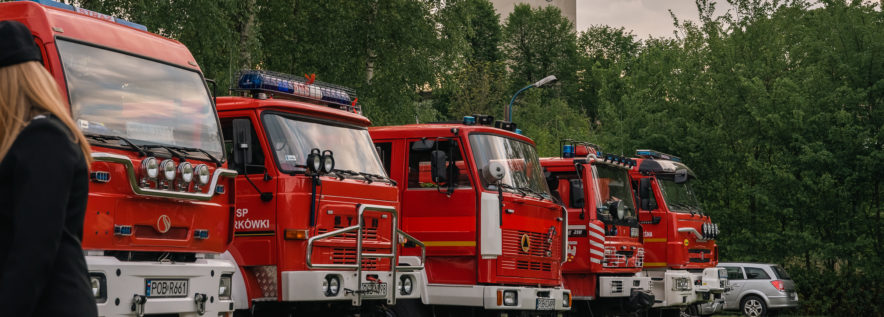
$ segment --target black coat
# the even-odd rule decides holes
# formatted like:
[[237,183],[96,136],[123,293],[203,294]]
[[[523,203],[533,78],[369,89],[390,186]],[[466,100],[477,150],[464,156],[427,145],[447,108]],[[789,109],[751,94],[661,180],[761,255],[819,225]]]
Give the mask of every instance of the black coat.
[[0,164],[0,316],[96,316],[97,312],[81,243],[89,182],[88,169],[80,147],[73,142],[68,129],[57,118],[37,116],[24,128]]

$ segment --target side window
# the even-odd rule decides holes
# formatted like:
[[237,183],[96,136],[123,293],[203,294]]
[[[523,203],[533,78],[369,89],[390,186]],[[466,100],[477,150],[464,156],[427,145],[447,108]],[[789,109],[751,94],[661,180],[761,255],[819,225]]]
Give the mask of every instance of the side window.
[[770,276],[761,268],[749,267],[745,267],[745,268],[747,279],[770,279]]
[[[436,188],[437,184],[432,181],[431,172],[431,150],[414,150],[414,142],[409,142],[409,149],[408,172],[408,188]],[[471,187],[468,174],[469,172],[466,167],[461,151],[460,144],[455,143],[455,148],[452,150],[453,154],[454,166],[449,165],[448,168],[455,170],[457,175],[456,188],[467,188]],[[437,148],[447,153],[452,140],[442,140],[437,142]]]
[[235,170],[241,174],[261,174],[265,173],[265,165],[263,149],[260,143],[253,124],[251,134],[252,142],[252,162],[247,167],[243,166],[239,166],[235,164],[232,159],[233,155],[232,122],[235,119],[249,119],[247,118],[223,118],[220,120],[225,146],[225,150],[228,158],[230,158],[229,163],[230,168]]
[[382,161],[385,170],[387,175],[391,175],[391,168],[392,142],[379,142],[375,144],[376,150],[378,154]]
[[[633,193],[637,204],[638,209],[641,205],[639,194],[640,180],[632,180]],[[649,200],[649,208],[652,210],[658,209],[656,197],[653,190],[653,184],[649,190],[650,195]]]
[[725,267],[728,277],[729,280],[743,280],[744,278],[743,273],[740,267]]

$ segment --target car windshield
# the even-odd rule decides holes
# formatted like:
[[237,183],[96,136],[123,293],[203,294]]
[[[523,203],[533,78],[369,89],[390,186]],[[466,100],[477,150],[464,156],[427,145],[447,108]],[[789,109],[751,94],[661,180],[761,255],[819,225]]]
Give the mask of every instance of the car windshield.
[[606,205],[616,201],[622,201],[627,207],[625,217],[634,217],[635,208],[630,185],[628,173],[625,169],[604,165],[593,165],[593,176],[597,185],[596,200]]
[[154,144],[203,150],[217,158],[223,157],[223,144],[216,115],[209,93],[200,73],[154,61],[96,47],[63,40],[57,40],[58,49],[61,59],[71,105],[72,116],[80,129],[86,134],[126,138],[138,145]]
[[791,278],[785,270],[781,267],[777,265],[773,265],[775,266],[771,266],[771,267],[778,279],[785,280],[791,280]]
[[504,169],[503,177],[500,181],[504,190],[542,196],[546,198],[551,197],[541,169],[535,147],[527,142],[491,134],[473,134],[469,137],[474,158],[479,169],[479,173],[482,184],[486,189],[497,189],[495,180],[489,178],[489,173],[484,172],[492,162],[499,163]]
[[280,169],[286,172],[303,172],[307,158],[313,149],[318,149],[322,151],[331,150],[334,158],[336,170],[349,171],[357,173],[366,173],[386,177],[386,173],[377,154],[367,129],[363,128],[329,124],[298,117],[292,117],[275,113],[269,113],[262,116],[268,134],[268,138]]
[[700,212],[701,210],[699,203],[691,187],[692,180],[679,184],[670,179],[658,178],[663,197],[670,211],[687,213],[688,212]]

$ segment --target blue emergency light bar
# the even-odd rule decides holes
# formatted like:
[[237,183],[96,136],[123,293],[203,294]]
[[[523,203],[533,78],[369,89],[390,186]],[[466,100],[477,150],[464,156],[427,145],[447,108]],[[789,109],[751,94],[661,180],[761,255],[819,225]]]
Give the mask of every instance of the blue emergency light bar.
[[112,16],[67,4],[49,0],[18,0],[21,1],[28,1],[35,2],[42,5],[49,6],[78,13],[81,14],[127,26],[133,28],[144,31],[148,31],[146,26],[121,19]]
[[351,112],[362,114],[361,106],[357,104],[356,92],[350,88],[317,81],[308,82],[306,78],[295,76],[288,74],[259,70],[245,70],[238,73],[234,80],[235,84],[232,90],[253,92],[264,92],[276,95],[288,96],[319,101],[323,102],[334,108]]
[[644,158],[648,158],[668,160],[676,162],[680,162],[682,161],[679,157],[672,155],[653,150],[645,149],[636,150],[636,156]]

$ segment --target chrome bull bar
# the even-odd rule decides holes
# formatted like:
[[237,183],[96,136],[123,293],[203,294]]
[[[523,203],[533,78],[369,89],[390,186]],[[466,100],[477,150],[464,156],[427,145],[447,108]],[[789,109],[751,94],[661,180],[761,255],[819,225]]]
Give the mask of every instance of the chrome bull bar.
[[197,193],[169,190],[163,190],[139,187],[135,172],[135,168],[131,159],[123,155],[101,152],[93,152],[91,156],[93,160],[97,162],[116,163],[123,165],[125,168],[129,184],[132,190],[135,195],[166,198],[185,199],[193,199],[201,201],[208,201],[212,199],[215,194],[216,188],[220,177],[232,178],[238,176],[236,171],[223,168],[216,168],[212,176],[207,192],[195,192]]
[[[358,224],[332,231],[309,238],[307,242],[306,257],[307,266],[311,269],[355,269],[358,283],[361,291],[362,275],[362,258],[391,258],[392,288],[388,290],[386,299],[388,304],[395,304],[398,291],[397,285],[399,281],[396,275],[397,270],[408,272],[424,269],[426,250],[424,243],[398,229],[398,217],[396,209],[390,206],[363,204],[359,204],[357,209],[358,217]],[[357,232],[356,247],[356,259],[355,264],[314,264],[312,260],[312,252],[315,241],[329,238],[355,231]],[[391,242],[391,253],[362,253],[363,243],[364,216],[365,211],[388,213],[392,219]],[[421,261],[419,266],[400,266],[397,254],[400,237],[404,238],[402,242],[410,241],[417,245],[421,248]],[[363,300],[361,292],[354,292],[353,306],[360,306]]]

